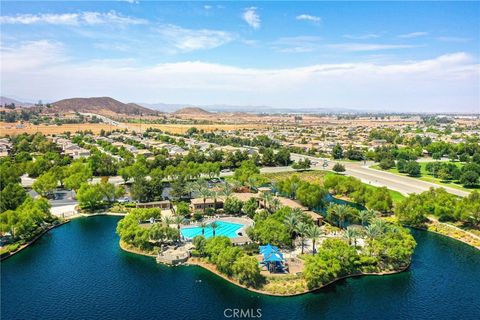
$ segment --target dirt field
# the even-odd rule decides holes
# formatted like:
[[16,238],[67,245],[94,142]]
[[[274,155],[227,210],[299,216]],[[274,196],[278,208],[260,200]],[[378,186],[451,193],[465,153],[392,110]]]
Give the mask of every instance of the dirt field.
[[163,131],[176,134],[184,134],[190,127],[194,127],[209,132],[216,130],[228,130],[264,128],[266,125],[250,124],[237,124],[202,125],[200,124],[195,125],[189,124],[182,125],[178,124],[121,124],[120,126],[116,126],[103,123],[99,124],[68,124],[57,126],[59,125],[33,125],[29,123],[8,123],[2,122],[0,125],[0,136],[11,135],[17,135],[23,133],[27,133],[31,134],[39,132],[48,135],[60,134],[66,132],[74,133],[78,131],[91,130],[94,134],[98,134],[102,129],[108,131],[127,128],[131,131],[132,130],[143,132],[150,127],[157,128]]

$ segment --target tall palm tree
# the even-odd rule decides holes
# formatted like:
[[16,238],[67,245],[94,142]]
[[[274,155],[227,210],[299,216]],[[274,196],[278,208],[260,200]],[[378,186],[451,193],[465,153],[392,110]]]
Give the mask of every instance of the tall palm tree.
[[311,225],[308,229],[307,234],[308,238],[312,240],[312,253],[313,255],[316,251],[315,244],[316,244],[316,240],[319,239],[322,234],[322,230],[317,226],[315,225]]
[[220,194],[226,198],[226,199],[230,197],[233,193],[233,188],[232,184],[227,181],[222,185],[220,192]]
[[268,210],[268,207],[273,197],[273,195],[269,192],[265,192],[260,195],[261,200],[263,200],[263,207]]
[[205,222],[201,222],[200,226],[202,229],[202,236],[204,236],[205,232],[205,227],[206,229],[207,225]]
[[345,205],[339,205],[335,207],[336,215],[338,217],[339,227],[343,229],[344,225],[346,219],[349,215],[350,213],[349,208]]
[[211,195],[211,191],[207,188],[209,187],[203,187],[199,189],[199,193],[203,200],[203,212],[205,215],[206,209],[206,201]]
[[327,209],[327,218],[330,223],[335,224],[338,226],[339,222],[338,221],[337,211],[336,207],[339,205],[333,203],[329,205]]
[[189,194],[189,197],[191,200],[193,192],[197,191],[198,189],[196,182],[188,182],[187,184],[186,182],[185,189],[188,194]]
[[300,238],[301,242],[301,252],[303,255],[304,251],[304,240],[308,233],[308,225],[304,223],[298,223],[297,226],[296,231]]
[[162,222],[166,225],[168,226],[172,224],[173,223],[174,223],[172,218],[168,216],[164,216],[166,217],[163,217]]
[[297,230],[297,226],[299,222],[297,215],[292,212],[286,216],[284,222],[284,223],[288,230],[292,239],[294,239],[296,230]]
[[176,215],[173,220],[174,223],[177,224],[177,229],[180,230],[180,225],[183,223],[184,219],[182,216],[178,215]]
[[219,194],[220,193],[216,190],[210,190],[210,196],[213,197],[214,203],[214,210],[216,214],[217,208],[217,198]]
[[215,221],[214,221],[209,225],[211,229],[212,227],[213,237],[215,237],[216,231],[216,230],[219,226],[217,222]]
[[349,226],[345,231],[344,237],[348,240],[350,246],[353,238],[354,246],[356,246],[358,236],[359,238],[360,233],[357,227],[355,227]]

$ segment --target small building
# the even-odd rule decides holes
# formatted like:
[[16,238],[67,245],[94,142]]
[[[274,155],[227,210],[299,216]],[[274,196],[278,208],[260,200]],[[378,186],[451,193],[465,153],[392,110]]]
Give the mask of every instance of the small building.
[[159,208],[162,210],[170,210],[171,208],[171,204],[169,200],[162,200],[164,201],[159,201],[143,203],[138,203],[136,204],[136,208]]
[[315,211],[304,211],[304,213],[312,219],[317,226],[321,226],[323,223],[324,218],[323,216],[319,214],[314,212]]
[[223,208],[223,201],[220,199],[213,199],[209,198],[204,200],[203,198],[195,198],[191,200],[191,204],[190,206],[193,212],[194,211],[202,211],[208,209],[219,209]]

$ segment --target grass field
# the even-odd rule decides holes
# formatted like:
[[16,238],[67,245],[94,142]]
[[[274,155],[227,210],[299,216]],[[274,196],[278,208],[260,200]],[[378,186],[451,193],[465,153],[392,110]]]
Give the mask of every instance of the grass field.
[[[445,186],[468,192],[476,188],[464,188],[461,184],[453,182],[444,181],[429,174],[429,173],[426,169],[426,165],[430,162],[422,162],[418,164],[420,164],[421,170],[421,177],[412,177],[420,180],[437,184],[441,186]],[[381,170],[383,171],[387,171],[398,175],[407,176],[407,174],[400,173],[396,168],[392,168],[388,170],[383,170],[377,164],[370,167],[373,169]],[[453,162],[457,167],[462,168],[463,164],[459,162]]]

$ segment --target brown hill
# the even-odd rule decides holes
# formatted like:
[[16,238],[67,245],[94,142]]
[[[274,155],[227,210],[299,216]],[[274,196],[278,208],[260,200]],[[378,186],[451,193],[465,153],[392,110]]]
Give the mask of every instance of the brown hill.
[[61,100],[52,104],[52,111],[63,113],[70,112],[86,112],[102,114],[112,114],[139,115],[153,115],[158,114],[158,112],[138,105],[133,103],[126,104],[109,97],[94,97],[90,98],[74,98]]
[[212,113],[205,110],[201,108],[197,107],[185,107],[174,112],[173,114],[180,115],[211,115]]

